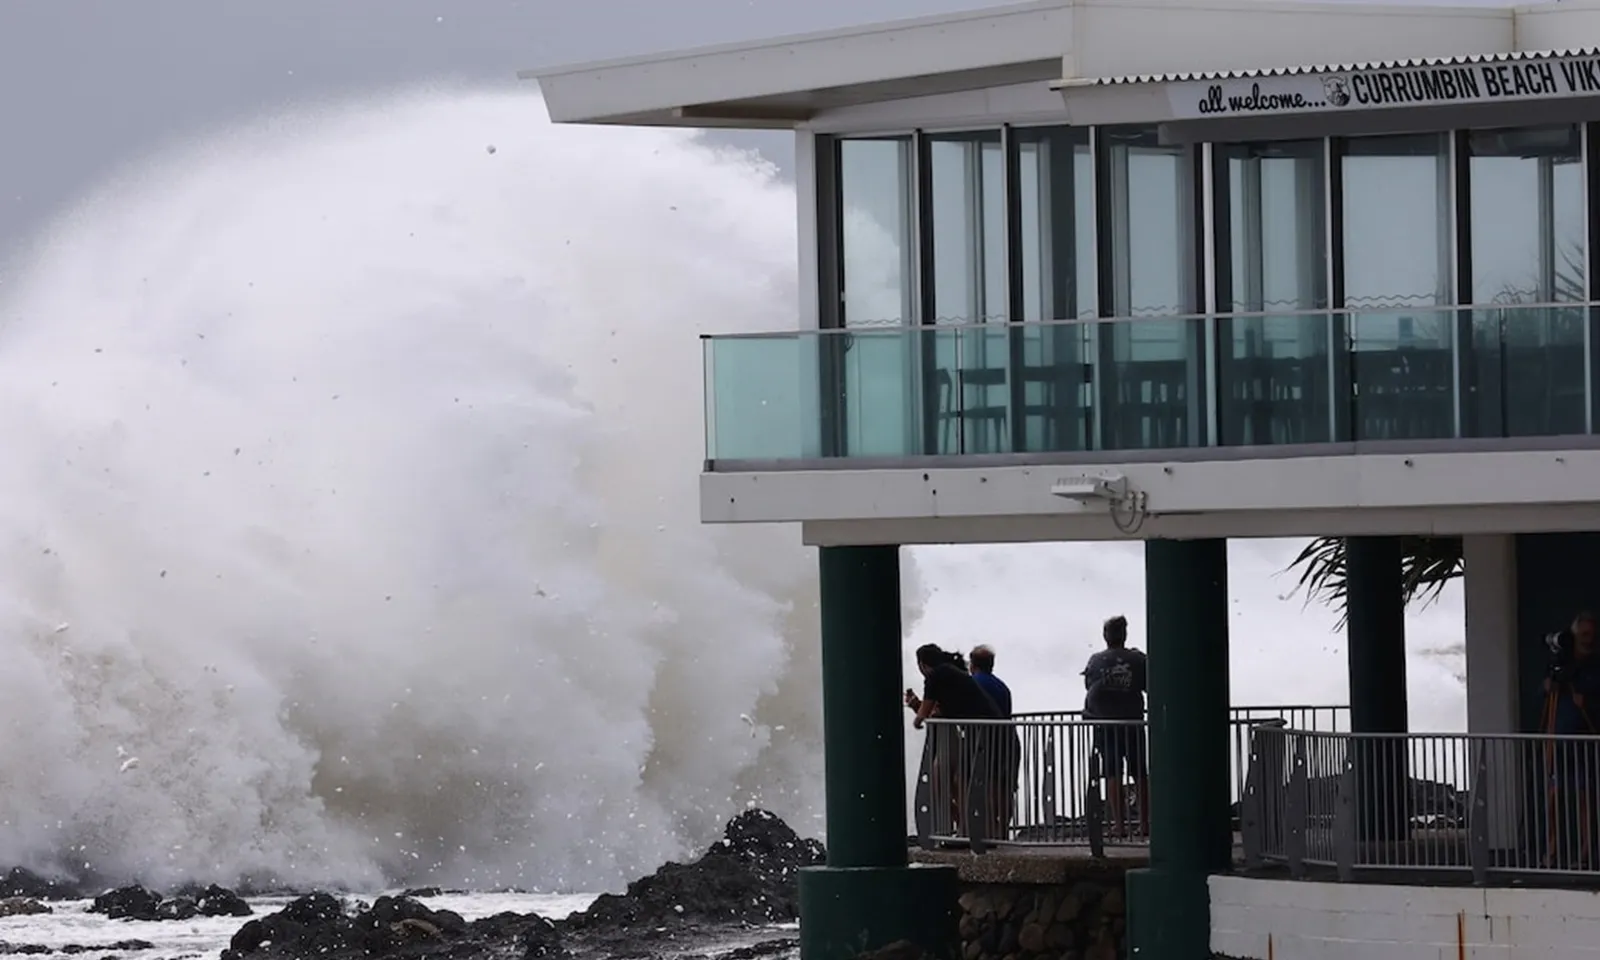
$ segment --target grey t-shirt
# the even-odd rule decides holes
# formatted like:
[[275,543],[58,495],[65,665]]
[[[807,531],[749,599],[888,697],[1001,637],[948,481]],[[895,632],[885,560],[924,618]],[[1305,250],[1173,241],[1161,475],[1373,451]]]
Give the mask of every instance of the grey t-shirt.
[[1084,712],[1086,719],[1129,720],[1142,719],[1144,715],[1144,694],[1146,690],[1146,655],[1137,649],[1127,648],[1108,648],[1093,655],[1084,669],[1086,689]]

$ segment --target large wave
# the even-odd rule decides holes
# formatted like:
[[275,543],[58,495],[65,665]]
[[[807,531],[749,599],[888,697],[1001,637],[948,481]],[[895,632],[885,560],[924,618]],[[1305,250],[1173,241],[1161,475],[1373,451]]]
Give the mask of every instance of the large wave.
[[0,309],[0,719],[0,862],[75,865],[154,880],[251,874],[358,885],[423,876],[480,887],[503,882],[586,889],[613,885],[702,840],[733,807],[756,798],[789,816],[811,815],[820,796],[813,561],[793,529],[700,527],[696,489],[703,412],[697,332],[794,326],[794,194],[765,162],[670,131],[552,128],[536,95],[437,92],[272,119],[152,158],[73,209],[33,249]]
[[[436,91],[271,118],[149,158],[70,210],[15,265],[0,323],[0,862],[162,881],[256,876],[358,887],[426,880],[473,887],[609,888],[707,841],[730,811],[754,801],[820,831],[821,774],[814,561],[793,527],[701,527],[697,491],[703,411],[697,334],[795,326],[795,193],[761,160],[673,131],[552,127],[531,94]],[[1105,614],[1137,611],[1143,591],[1137,544],[909,550],[908,643],[992,641],[1017,682],[1019,710],[1077,705],[1076,674]],[[1295,606],[1239,621],[1235,700],[1340,699],[1313,647],[1336,657],[1326,615]],[[1240,544],[1233,584],[1262,609],[1284,547]]]

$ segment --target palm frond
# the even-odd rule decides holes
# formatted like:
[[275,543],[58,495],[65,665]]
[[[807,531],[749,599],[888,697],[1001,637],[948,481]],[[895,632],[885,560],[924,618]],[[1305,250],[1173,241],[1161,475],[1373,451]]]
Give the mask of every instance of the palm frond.
[[[1465,573],[1461,537],[1401,537],[1402,566],[1401,575],[1403,598],[1407,605],[1416,602],[1424,606],[1436,601],[1446,585]],[[1339,614],[1338,625],[1341,629],[1346,625],[1348,592],[1345,539],[1338,537],[1321,537],[1310,541],[1283,572],[1299,571],[1297,582],[1290,595],[1303,593],[1308,602],[1315,600],[1335,607]]]

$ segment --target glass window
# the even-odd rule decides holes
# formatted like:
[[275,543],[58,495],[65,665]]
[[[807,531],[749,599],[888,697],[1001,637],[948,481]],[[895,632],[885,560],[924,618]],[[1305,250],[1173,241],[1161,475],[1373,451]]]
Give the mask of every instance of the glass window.
[[[1010,319],[1007,283],[1005,165],[1000,131],[987,131],[929,136],[927,144],[931,223],[931,315],[936,324],[978,325],[961,331],[956,337],[938,337],[933,374],[941,396],[953,396],[959,407],[959,453],[994,453],[1011,451],[1010,331],[1003,325]],[[949,412],[941,409],[940,438],[947,437]]]
[[1097,313],[1093,168],[1088,128],[1024,128],[1014,132],[1018,150],[1022,232],[1020,256],[1022,271],[1024,320],[1036,321],[1094,317]]
[[1585,301],[1587,285],[1586,203],[1579,127],[1573,125],[1473,131],[1466,137],[1469,148],[1472,353],[1467,367],[1462,429],[1471,436],[1522,436],[1578,434],[1586,432],[1585,309],[1558,305]]
[[[1187,147],[1161,144],[1154,129],[1101,129],[1106,145],[1105,183],[1110,221],[1103,227],[1110,269],[1112,314],[1119,318],[1154,318],[1194,312],[1192,165]],[[1182,447],[1200,443],[1204,410],[1198,362],[1203,353],[1196,341],[1204,326],[1196,320],[1124,319],[1099,326],[1097,395],[1102,445],[1107,449]]]
[[1231,312],[1251,315],[1219,321],[1219,426],[1221,443],[1246,445],[1326,442],[1332,437],[1330,322],[1327,290],[1325,148],[1322,140],[1218,146],[1214,155],[1226,200],[1226,219],[1219,217],[1218,259],[1219,283],[1226,283],[1221,299]]
[[1355,440],[1426,439],[1456,436],[1456,312],[1438,307],[1453,303],[1454,255],[1449,139],[1444,133],[1351,139],[1342,158],[1344,292],[1351,354],[1348,374],[1353,397],[1351,429]]
[[1008,302],[1006,288],[1004,162],[999,131],[929,136],[933,271],[933,315],[937,323],[967,323],[1007,320]]
[[844,323],[848,326],[878,326],[908,323],[914,316],[914,254],[911,144],[908,138],[887,139],[846,139],[839,142],[839,182],[841,194],[842,298]]
[[[910,138],[848,139],[839,141],[841,300],[843,324],[851,328],[892,328],[916,322],[915,259],[912,151]],[[880,335],[827,338],[823,377],[833,427],[828,449],[849,456],[900,455],[915,450],[915,374],[916,352],[912,335],[891,329]]]
[[1586,300],[1586,225],[1581,144],[1577,125],[1544,127],[1473,131],[1468,133],[1472,255],[1471,262],[1473,304],[1576,302]]
[[[1016,130],[1021,228],[1020,257],[1023,317],[1027,321],[1060,321],[1094,316],[1097,312],[1093,162],[1088,128],[1047,127]],[[1092,367],[1095,325],[1057,322],[1022,328],[1022,359],[1024,442],[1029,451],[1084,450],[1092,442]]]

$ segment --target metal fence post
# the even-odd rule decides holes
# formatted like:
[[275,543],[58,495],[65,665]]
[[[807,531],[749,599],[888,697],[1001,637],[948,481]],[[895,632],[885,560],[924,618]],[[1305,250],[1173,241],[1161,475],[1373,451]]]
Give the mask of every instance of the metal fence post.
[[1474,883],[1481,886],[1487,883],[1490,857],[1489,834],[1488,797],[1490,790],[1488,754],[1490,746],[1498,741],[1490,739],[1479,741],[1476,746],[1477,755],[1470,788],[1469,826],[1469,859]]
[[924,736],[924,742],[913,799],[914,814],[918,843],[923,850],[932,850],[935,846],[932,836],[933,831],[932,786],[934,735],[931,728]]
[[1337,792],[1334,816],[1334,839],[1337,874],[1340,882],[1349,882],[1352,878],[1356,855],[1355,768],[1350,755],[1349,744],[1346,740],[1341,763],[1341,769],[1337,785]]
[[1293,752],[1291,762],[1291,771],[1286,805],[1285,846],[1291,877],[1302,878],[1305,873],[1304,861],[1306,850],[1306,825],[1308,806],[1308,792],[1305,743],[1303,737],[1297,734],[1290,734],[1293,738]]
[[1260,728],[1252,728],[1249,735],[1249,749],[1243,789],[1240,800],[1240,829],[1244,860],[1247,867],[1255,868],[1262,864],[1263,838],[1261,834],[1264,781]]
[[1091,753],[1089,757],[1089,772],[1085,794],[1085,824],[1092,858],[1103,859],[1105,855],[1105,822],[1104,799],[1102,791],[1102,771],[1099,759]]
[[1057,744],[1054,723],[1045,727],[1043,742],[1044,753],[1041,774],[1043,779],[1042,790],[1042,821],[1052,828],[1058,816],[1056,785],[1057,764],[1056,760]]
[[960,731],[971,758],[967,771],[968,775],[965,802],[966,826],[972,852],[977,855],[986,852],[988,845],[988,797],[989,767],[991,752],[989,748],[993,732],[1000,728],[983,725],[977,725]]

